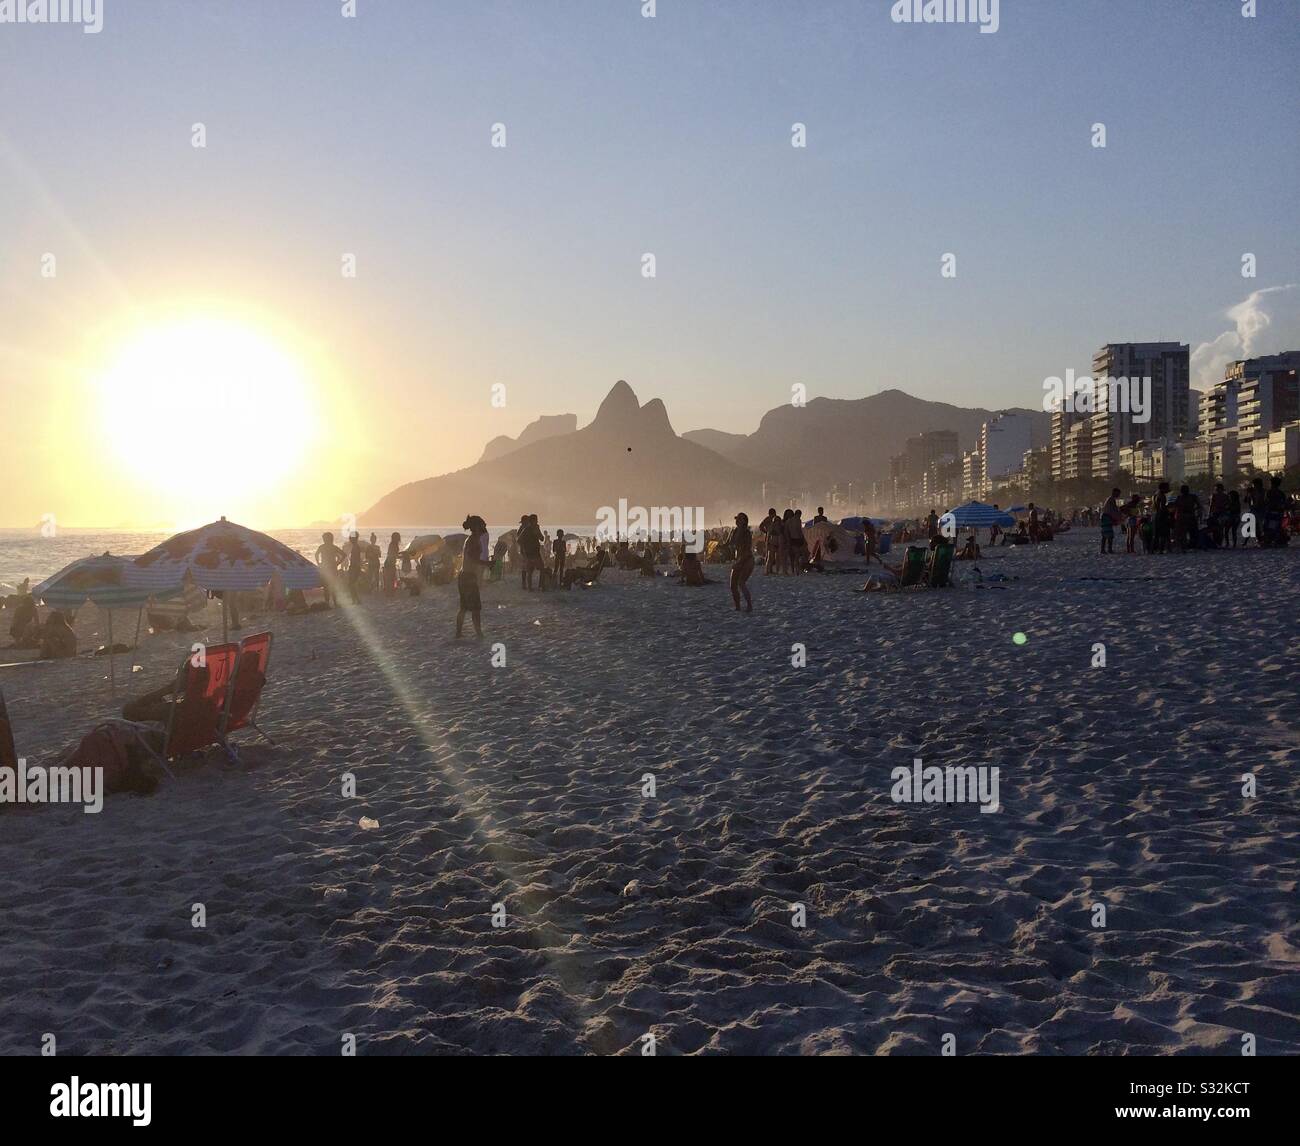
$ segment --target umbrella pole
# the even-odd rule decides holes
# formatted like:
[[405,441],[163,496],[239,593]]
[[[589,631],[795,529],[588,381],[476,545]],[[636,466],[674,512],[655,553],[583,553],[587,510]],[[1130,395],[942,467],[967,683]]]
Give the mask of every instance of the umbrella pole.
[[223,636],[223,644],[227,642],[228,638],[227,615],[227,598],[223,592],[222,602]]
[[115,660],[113,642],[112,609],[108,609],[108,643],[110,655],[110,694],[115,694]]
[[138,644],[142,618],[143,612],[143,606],[141,606],[138,612],[137,623],[133,645],[134,648],[138,648]]

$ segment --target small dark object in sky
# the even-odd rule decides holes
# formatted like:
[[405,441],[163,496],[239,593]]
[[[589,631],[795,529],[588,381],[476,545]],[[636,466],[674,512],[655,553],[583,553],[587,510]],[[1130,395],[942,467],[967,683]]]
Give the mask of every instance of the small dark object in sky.
[[632,452],[632,447],[628,446],[630,447],[627,447],[627,452]]

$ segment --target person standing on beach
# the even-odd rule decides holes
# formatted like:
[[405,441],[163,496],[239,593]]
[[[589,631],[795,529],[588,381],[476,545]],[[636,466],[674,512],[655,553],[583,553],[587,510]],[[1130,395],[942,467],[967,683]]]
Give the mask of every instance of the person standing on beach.
[[1240,492],[1235,489],[1228,493],[1224,527],[1224,545],[1226,549],[1230,537],[1232,549],[1238,548],[1238,530],[1242,514],[1242,506]]
[[1155,553],[1165,553],[1169,552],[1170,534],[1170,512],[1168,506],[1168,496],[1171,485],[1167,482],[1160,482],[1153,506],[1153,548]]
[[801,554],[803,538],[800,516],[801,511],[788,509],[784,520],[786,549],[785,550],[789,574],[798,575],[803,572]]
[[779,542],[780,519],[774,507],[770,507],[767,516],[760,524],[759,528],[765,539],[765,576],[770,575],[777,570],[780,549]]
[[875,555],[877,546],[877,531],[872,521],[867,517],[863,517],[864,555],[868,568],[871,560]]
[[344,556],[343,550],[334,544],[333,533],[327,532],[322,535],[322,545],[316,550],[315,561],[319,569],[326,603],[331,606],[336,605],[337,581],[339,568]]
[[360,587],[363,574],[363,549],[358,532],[354,532],[350,535],[347,558],[347,581],[350,599],[353,604],[359,603]]
[[553,571],[554,583],[556,587],[563,584],[567,552],[567,545],[564,532],[561,527],[557,532],[555,540],[552,544],[553,558]]
[[463,523],[462,528],[469,531],[464,543],[461,571],[458,576],[459,609],[457,613],[455,639],[462,639],[464,618],[467,613],[471,616],[476,636],[482,639],[480,577],[489,560],[487,530],[484,520],[476,515],[471,515]]
[[742,593],[746,603],[745,612],[753,612],[752,596],[748,587],[748,581],[754,570],[753,536],[749,526],[747,514],[740,512],[735,517],[735,527],[731,533],[727,543],[732,549],[735,555],[730,576],[730,587],[735,609],[739,612]]
[[534,515],[526,515],[522,517],[517,536],[517,542],[521,556],[521,586],[526,590],[533,590],[533,574],[540,569],[542,536]]
[[1126,538],[1126,553],[1137,553],[1135,548],[1139,527],[1139,514],[1141,499],[1139,494],[1134,493],[1124,508],[1124,523]]
[[928,515],[926,520],[928,539],[932,542],[940,533],[938,523],[938,515],[933,507]]
[[1207,523],[1213,545],[1217,548],[1224,544],[1224,529],[1228,503],[1228,499],[1223,483],[1215,483],[1214,491],[1209,500]]
[[401,546],[400,532],[392,532],[383,567],[382,581],[384,593],[392,593],[397,587],[397,569]]
[[1114,488],[1104,504],[1101,513],[1101,554],[1113,553],[1114,535],[1115,527],[1122,515],[1117,500],[1121,493],[1118,488]]

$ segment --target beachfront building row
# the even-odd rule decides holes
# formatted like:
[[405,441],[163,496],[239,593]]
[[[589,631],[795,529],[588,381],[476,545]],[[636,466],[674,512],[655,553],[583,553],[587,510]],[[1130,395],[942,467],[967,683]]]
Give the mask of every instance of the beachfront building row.
[[1249,469],[1274,472],[1296,463],[1284,461],[1295,435],[1294,425],[1300,421],[1300,351],[1289,352],[1233,362],[1226,367],[1224,379],[1200,396],[1198,433],[1189,455],[1188,476],[1207,475],[1227,478]]
[[[1071,410],[1062,405],[1051,411],[1049,436],[1051,477],[1055,482],[1082,479],[1109,479],[1124,467],[1120,451],[1131,450],[1141,443],[1178,442],[1191,435],[1196,411],[1191,399],[1189,345],[1175,342],[1146,342],[1105,344],[1092,356],[1092,379],[1128,379],[1128,384],[1116,390],[1122,402],[1098,401],[1099,410]],[[1133,401],[1134,380],[1142,381],[1141,401]]]

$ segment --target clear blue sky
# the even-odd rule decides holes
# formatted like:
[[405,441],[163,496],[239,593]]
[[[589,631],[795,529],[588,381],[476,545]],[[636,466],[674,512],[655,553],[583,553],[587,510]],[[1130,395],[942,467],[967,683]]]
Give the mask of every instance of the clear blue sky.
[[[366,493],[474,460],[487,436],[516,432],[536,414],[575,411],[584,422],[615,378],[666,402],[675,427],[748,431],[800,381],[815,395],[855,397],[891,386],[971,406],[1034,404],[1046,376],[1086,367],[1097,344],[1132,338],[1209,342],[1234,327],[1224,312],[1260,288],[1299,283],[1300,7],[1295,0],[1259,0],[1257,18],[1242,18],[1237,0],[1001,0],[999,31],[892,24],[889,0],[658,0],[656,18],[643,19],[639,0],[357,0],[358,18],[342,19],[337,2],[106,0],[103,32],[0,24],[0,304],[0,413],[41,372],[20,354],[27,339],[54,339],[58,326],[30,314],[33,260],[61,241],[58,321],[84,328],[83,309],[109,314],[117,291],[135,300],[245,290],[320,346],[372,408],[357,426],[371,449]],[[1300,345],[1300,289],[1264,296],[1269,326],[1255,350]],[[358,280],[340,281],[339,252],[357,253]],[[488,386],[508,383],[507,410],[489,408]],[[207,125],[207,151],[189,146],[193,121]],[[808,148],[790,147],[792,123],[807,124]],[[1240,277],[1245,251],[1258,255],[1258,279]],[[958,278],[940,277],[940,256],[956,253]],[[658,278],[641,278],[639,257],[656,254]],[[508,147],[490,147],[492,123],[506,124]],[[1106,150],[1089,145],[1093,122],[1106,124]],[[401,417],[372,418],[381,396]]]

